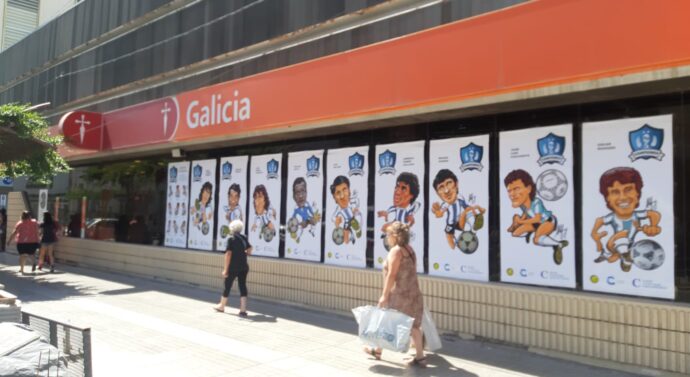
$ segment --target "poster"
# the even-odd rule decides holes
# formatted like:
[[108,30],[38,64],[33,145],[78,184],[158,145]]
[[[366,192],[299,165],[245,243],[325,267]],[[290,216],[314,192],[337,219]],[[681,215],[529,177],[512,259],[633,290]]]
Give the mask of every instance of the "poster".
[[508,282],[574,288],[576,284],[575,272],[574,215],[573,159],[572,124],[501,132],[499,141],[500,167],[499,181],[501,186],[498,191],[500,204],[501,279]]
[[38,201],[38,212],[37,217],[38,217],[41,222],[42,220],[44,212],[48,212],[48,189],[41,189],[39,190]]
[[213,250],[214,225],[215,203],[214,195],[216,182],[216,159],[203,160],[193,161],[191,165],[191,180],[189,206],[188,212],[189,216],[188,223],[188,248],[204,250]]
[[289,153],[288,157],[288,173],[286,185],[286,208],[287,212],[286,221],[285,257],[289,259],[297,259],[320,262],[321,258],[321,248],[323,201],[323,164],[324,150]]
[[489,277],[488,251],[489,247],[488,215],[489,195],[489,134],[475,136],[431,141],[429,152],[429,231],[429,274],[439,276],[461,279],[488,281]]
[[220,167],[218,199],[219,203],[218,207],[216,241],[216,250],[221,251],[226,250],[229,233],[228,224],[235,220],[239,220],[246,224],[247,180],[248,156],[237,156],[233,157],[220,158]]
[[386,258],[389,247],[386,242],[385,231],[390,224],[395,221],[401,221],[410,226],[410,245],[415,251],[417,258],[417,272],[424,272],[423,260],[424,254],[424,175],[425,171],[424,158],[424,141],[411,142],[383,145],[377,145],[376,149],[375,196],[374,253],[374,264],[375,268],[381,268]]
[[583,190],[582,236],[583,288],[587,290],[671,299],[675,297],[674,276],[674,196],[672,115],[644,117],[583,124],[583,160],[582,164]]
[[327,161],[326,184],[325,241],[324,260],[326,264],[366,268],[366,257],[367,239],[366,235],[367,223],[368,183],[369,164],[368,160],[369,146],[328,150]]
[[282,153],[268,155],[252,156],[250,166],[250,179],[251,191],[248,221],[246,225],[249,230],[249,240],[254,249],[253,255],[279,257],[279,246],[280,242],[279,233],[280,227],[282,182],[281,175]]
[[187,213],[189,196],[189,177],[190,161],[168,163],[168,174],[165,237],[164,246],[184,248],[187,246],[187,223],[188,217]]

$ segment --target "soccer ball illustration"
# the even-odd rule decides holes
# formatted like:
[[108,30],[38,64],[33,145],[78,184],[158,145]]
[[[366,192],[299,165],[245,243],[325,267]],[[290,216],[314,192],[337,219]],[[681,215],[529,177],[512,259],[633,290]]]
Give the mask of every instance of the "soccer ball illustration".
[[222,239],[223,238],[225,238],[229,236],[230,231],[228,226],[224,225],[222,225],[220,231]]
[[264,225],[261,230],[261,235],[264,241],[266,242],[270,242],[274,238],[276,233],[274,229],[269,228],[268,226]]
[[336,245],[342,245],[344,242],[344,229],[338,227],[333,230],[332,236],[333,240]]
[[209,233],[210,229],[209,223],[207,222],[203,222],[201,228],[201,230],[203,235],[207,235]]
[[568,182],[565,174],[558,170],[554,169],[550,169],[541,173],[538,177],[535,184],[536,184],[537,192],[544,200],[551,201],[555,201],[560,199],[567,193],[568,187]]
[[287,224],[287,229],[290,234],[294,239],[296,236],[296,232],[298,231],[299,227],[299,220],[295,217],[291,217],[293,218],[290,218]]
[[654,270],[663,265],[665,258],[665,253],[662,247],[657,242],[646,239],[635,242],[632,247],[632,259],[634,264],[639,268],[643,270]]
[[456,243],[461,252],[467,254],[471,254],[473,253],[478,249],[479,241],[475,233],[470,231],[462,231],[456,241]]

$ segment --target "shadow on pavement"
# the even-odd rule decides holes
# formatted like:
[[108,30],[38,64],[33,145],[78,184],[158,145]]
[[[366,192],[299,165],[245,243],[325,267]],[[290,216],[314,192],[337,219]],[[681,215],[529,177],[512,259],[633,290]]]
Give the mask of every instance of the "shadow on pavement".
[[[17,256],[0,252],[0,282],[6,286],[6,290],[17,295],[24,302],[52,301],[67,298],[101,295],[123,295],[154,291],[195,300],[206,301],[209,305],[208,309],[217,302],[220,291],[212,291],[206,288],[153,278],[145,278],[83,267],[58,264],[58,271],[63,273],[60,279],[49,279],[49,273],[41,272],[31,276],[18,276]],[[440,351],[444,355],[532,375],[549,375],[549,371],[564,370],[564,376],[573,376],[576,370],[586,370],[589,375],[626,376],[633,376],[634,374],[583,365],[578,363],[552,358],[528,352],[517,347],[478,340],[464,340],[452,335],[443,335],[444,346]],[[282,319],[316,326],[327,329],[357,336],[357,326],[353,317],[337,313],[280,302],[259,299],[251,296],[251,285],[249,285],[249,308],[250,316],[243,321],[275,323]],[[451,364],[440,355],[432,354],[427,368],[410,370],[406,365],[383,361],[371,368],[372,372],[395,376],[411,375],[426,376],[476,376]],[[91,285],[83,279],[73,279],[71,273],[81,276],[97,279],[125,286],[111,289]],[[230,294],[229,311],[223,314],[237,317],[238,292],[234,289]],[[564,365],[572,365],[575,370],[563,369]],[[519,349],[519,356],[515,355]]]
[[378,364],[369,368],[372,373],[393,376],[435,376],[479,377],[478,375],[457,367],[450,363],[440,355],[435,354],[431,354],[427,356],[428,363],[426,368],[413,367],[403,364],[385,361],[385,358],[379,362],[386,364]]

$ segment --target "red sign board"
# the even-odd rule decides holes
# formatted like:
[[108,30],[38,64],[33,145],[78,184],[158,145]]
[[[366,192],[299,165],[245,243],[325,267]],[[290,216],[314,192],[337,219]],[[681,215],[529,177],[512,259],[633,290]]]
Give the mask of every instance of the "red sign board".
[[97,113],[82,111],[74,111],[66,114],[60,120],[59,125],[61,132],[64,136],[65,142],[77,147],[84,149],[103,150],[103,140],[104,130],[101,113]]

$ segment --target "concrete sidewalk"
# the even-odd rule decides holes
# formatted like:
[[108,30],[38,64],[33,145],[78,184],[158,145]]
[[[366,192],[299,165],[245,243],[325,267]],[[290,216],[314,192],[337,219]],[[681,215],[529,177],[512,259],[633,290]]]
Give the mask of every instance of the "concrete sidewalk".
[[198,288],[69,266],[58,266],[56,273],[37,272],[19,276],[16,254],[0,253],[0,284],[4,284],[6,290],[18,296],[24,307],[38,314],[92,328],[93,372],[96,377],[119,376],[329,376],[389,375],[396,376],[556,376],[568,377],[630,376],[634,374],[600,368],[540,355],[519,348],[444,336],[444,348],[429,358],[429,366],[425,369],[408,368],[405,364],[406,355],[384,352],[383,360],[377,361],[363,353],[353,318],[252,298],[250,285],[249,319],[237,317],[238,296],[234,286],[229,300],[233,307],[223,314],[215,313],[210,307],[218,301],[219,293]]

